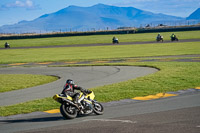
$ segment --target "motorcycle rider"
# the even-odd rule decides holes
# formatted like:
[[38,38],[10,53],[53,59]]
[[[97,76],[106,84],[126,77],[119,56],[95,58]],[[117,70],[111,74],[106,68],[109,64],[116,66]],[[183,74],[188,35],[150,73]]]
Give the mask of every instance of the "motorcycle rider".
[[161,37],[160,33],[158,33],[157,38],[160,38]]
[[115,43],[119,43],[118,38],[117,38],[114,36],[112,40],[114,44]]
[[173,33],[172,32],[171,38],[174,39],[175,39],[176,35]]
[[8,44],[6,41],[5,46],[5,48],[10,48],[9,42]]
[[156,38],[157,41],[162,41],[163,43],[163,37],[159,32]]
[[79,106],[81,106],[81,105],[78,101],[80,94],[79,92],[75,92],[74,90],[79,90],[84,93],[88,94],[92,92],[91,91],[86,89],[83,89],[82,87],[75,85],[73,80],[69,79],[65,82],[67,83],[65,84],[63,89],[62,94],[66,95],[64,96],[68,95],[72,97],[74,102],[78,109],[79,108],[80,110]]
[[158,40],[159,38],[159,40],[163,38],[164,37],[160,35],[162,34],[158,33],[157,38]]

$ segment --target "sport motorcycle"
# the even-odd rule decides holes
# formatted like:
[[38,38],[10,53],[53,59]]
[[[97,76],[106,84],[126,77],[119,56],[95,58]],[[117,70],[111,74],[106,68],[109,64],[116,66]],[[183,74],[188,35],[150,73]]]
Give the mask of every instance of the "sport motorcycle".
[[79,104],[80,102],[80,106],[78,106],[73,102],[73,98],[68,95],[61,94],[57,94],[53,96],[53,99],[61,104],[60,108],[60,112],[64,118],[69,119],[73,119],[77,117],[79,115],[88,115],[94,113],[98,115],[102,115],[104,113],[104,109],[101,103],[100,103],[95,100],[94,101],[95,96],[93,91],[90,92],[92,93],[87,94],[83,92],[80,92],[80,96],[78,102]]

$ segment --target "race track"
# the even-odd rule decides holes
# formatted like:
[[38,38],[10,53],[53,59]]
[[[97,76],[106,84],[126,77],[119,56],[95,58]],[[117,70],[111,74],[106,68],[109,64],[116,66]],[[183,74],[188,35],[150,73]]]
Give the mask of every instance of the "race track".
[[[91,44],[78,44],[68,45],[64,45],[48,46],[39,46],[23,47],[12,47],[11,45],[11,49],[23,49],[38,48],[51,48],[66,47],[83,47],[98,46],[106,46],[121,45],[136,45],[151,44],[160,43],[158,44],[169,43],[174,43],[189,42],[199,42],[200,40],[200,39],[182,39],[184,40],[175,41],[171,42],[170,40],[166,40],[163,42],[150,41],[140,42],[120,42],[119,44],[105,43],[99,43],[95,44],[97,43]],[[4,48],[0,48],[0,50],[7,50]]]
[[60,113],[52,114],[37,112],[25,115],[18,115],[0,119],[0,129],[2,133],[10,133],[14,132],[25,133],[42,133],[46,132],[51,133],[68,133],[66,132],[75,133],[79,132],[84,133],[134,133],[161,133],[159,132],[166,133],[170,132],[177,133],[198,133],[200,130],[200,119],[199,115],[200,109],[200,91],[193,93],[189,93],[175,97],[165,98],[157,100],[146,101],[142,101],[126,100],[124,102],[115,104],[107,103],[103,104],[105,109],[104,114],[102,115],[94,115],[79,117],[75,119],[71,120],[64,120]]
[[[158,132],[189,133],[196,133],[200,132],[200,90],[191,89],[185,93],[181,93],[177,96],[147,101],[142,101],[130,99],[126,99],[119,101],[115,101],[103,104],[105,111],[103,115],[92,115],[84,117],[79,117],[72,120],[64,120],[60,113],[50,114],[43,112],[35,112],[28,114],[18,115],[6,117],[0,117],[0,132],[5,133],[19,132],[22,133],[41,133],[45,132],[52,133],[67,133],[65,132],[75,133],[79,132],[84,133],[104,133],[108,132],[127,133],[154,133]],[[79,85],[85,88],[92,88],[98,86],[106,85],[128,80],[154,73],[158,71],[157,69],[144,67],[124,66],[100,66],[78,67],[49,67],[41,65],[37,67],[10,67],[0,68],[0,74],[37,74],[50,75],[60,77],[57,81],[47,84],[29,88],[10,92],[0,93],[0,106],[12,105],[18,103],[46,97],[51,97],[55,94],[61,92],[66,79],[71,78]],[[185,60],[177,60],[185,62],[189,60],[183,59]],[[95,44],[98,46],[108,44]],[[129,43],[119,44],[121,45],[125,45]],[[134,43],[137,44],[146,44],[144,43]],[[191,59],[188,61],[197,61]],[[192,40],[194,41],[200,41],[199,40]]]
[[[74,133],[80,132],[85,133],[99,133],[112,132],[125,133],[123,132],[132,133],[133,132],[138,133],[142,132],[145,133],[166,132],[182,133],[183,132],[197,133],[200,129],[200,119],[199,115],[200,109],[200,89],[174,97],[164,98],[158,100],[142,101],[128,99],[106,103],[103,103],[105,110],[103,115],[94,115],[79,117],[72,120],[65,120],[60,113],[49,114],[44,112],[35,112],[28,114],[18,115],[6,117],[0,117],[0,129],[2,133],[11,133],[15,132],[26,133],[41,133],[45,132],[52,133],[58,133],[56,132],[65,133],[67,132]],[[48,97],[60,92],[67,78],[72,78],[80,85],[87,88],[109,84],[139,77],[157,72],[157,70],[153,68],[126,66],[98,66],[92,67],[89,67],[33,67],[29,68],[23,67],[18,67],[0,68],[0,73],[13,74],[41,74],[59,76],[60,79],[52,83],[16,91],[1,93],[0,100],[1,105],[9,105],[38,98]]]
[[159,70],[152,68],[143,67],[125,66],[90,66],[86,67],[14,67],[0,68],[0,73],[3,74],[30,74],[51,75],[60,77],[60,79],[51,83],[25,89],[13,91],[2,93],[0,93],[0,106],[10,105],[19,103],[32,100],[38,99],[46,97],[51,97],[56,94],[61,92],[65,83],[67,79],[72,79],[76,82],[75,83],[84,88],[91,88],[115,83],[132,79],[154,73]]

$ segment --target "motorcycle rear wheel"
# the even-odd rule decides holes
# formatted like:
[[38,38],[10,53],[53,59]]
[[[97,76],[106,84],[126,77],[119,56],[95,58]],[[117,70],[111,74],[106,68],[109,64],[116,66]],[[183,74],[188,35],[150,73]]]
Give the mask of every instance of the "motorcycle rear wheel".
[[60,111],[64,118],[69,119],[74,119],[77,115],[77,109],[73,106],[68,105],[64,104],[63,103],[60,107]]
[[94,102],[93,106],[93,110],[95,114],[100,115],[102,115],[104,113],[104,109],[102,105],[103,104],[101,104],[98,102]]

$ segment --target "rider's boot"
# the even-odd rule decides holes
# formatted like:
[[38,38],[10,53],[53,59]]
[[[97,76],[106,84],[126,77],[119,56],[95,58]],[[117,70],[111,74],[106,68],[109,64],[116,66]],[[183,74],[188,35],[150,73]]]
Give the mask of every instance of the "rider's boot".
[[78,102],[76,101],[74,101],[74,105],[80,110],[80,106]]
[[83,109],[81,103],[75,102],[74,102],[76,107],[77,107],[81,114],[84,114]]

